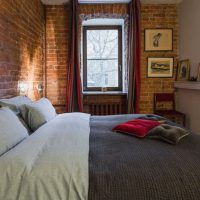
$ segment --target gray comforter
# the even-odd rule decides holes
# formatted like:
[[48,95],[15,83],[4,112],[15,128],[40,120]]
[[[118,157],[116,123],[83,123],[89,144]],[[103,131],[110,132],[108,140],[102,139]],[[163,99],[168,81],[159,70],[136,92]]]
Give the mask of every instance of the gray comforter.
[[89,200],[200,200],[200,136],[196,135],[191,135],[183,139],[176,145],[171,145],[167,143],[156,140],[148,139],[140,139],[131,136],[113,132],[111,131],[114,126],[122,122],[135,118],[140,117],[140,115],[126,115],[122,116],[92,117],[90,124],[91,129],[90,138],[89,165]]

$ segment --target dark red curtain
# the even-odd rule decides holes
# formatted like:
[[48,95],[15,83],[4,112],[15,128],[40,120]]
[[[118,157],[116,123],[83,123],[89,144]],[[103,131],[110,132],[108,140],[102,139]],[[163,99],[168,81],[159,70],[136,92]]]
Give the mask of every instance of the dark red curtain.
[[80,59],[79,52],[79,47],[78,28],[78,0],[72,0],[72,16],[71,23],[72,21],[71,28],[71,39],[70,52],[71,54],[70,59],[70,63],[69,67],[67,71],[67,85],[66,110],[68,112],[73,112],[77,111],[81,112],[83,111],[82,98],[81,78],[80,75],[80,66],[79,57]]
[[132,0],[129,5],[129,22],[128,43],[128,69],[129,73],[128,92],[128,113],[139,113],[139,109],[140,91],[141,80],[140,75],[140,69],[141,63],[140,65],[141,51],[141,44],[140,31],[141,31],[140,27],[140,23],[141,7],[140,0]]

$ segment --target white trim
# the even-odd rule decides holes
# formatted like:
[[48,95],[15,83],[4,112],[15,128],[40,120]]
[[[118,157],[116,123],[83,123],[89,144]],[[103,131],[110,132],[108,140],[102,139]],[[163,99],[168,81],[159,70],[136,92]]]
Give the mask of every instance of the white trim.
[[119,19],[107,18],[109,19],[105,18],[95,18],[97,19],[92,19],[83,21],[82,25],[84,26],[88,26],[103,25],[119,25],[123,26],[124,24],[124,19]]
[[97,4],[112,3],[128,3],[131,1],[129,0],[79,0],[79,2],[85,4],[90,4],[88,3],[92,4],[90,3]]
[[182,81],[178,81],[174,82],[174,87],[180,89],[185,89],[196,90],[200,90],[200,82],[196,82]]
[[[94,4],[109,3],[128,3],[131,1],[129,0],[80,0],[78,1],[82,4],[92,4],[90,3]],[[178,4],[183,0],[141,0],[141,3],[144,4]],[[69,0],[40,0],[44,3],[42,4],[49,5],[61,5],[69,2]]]

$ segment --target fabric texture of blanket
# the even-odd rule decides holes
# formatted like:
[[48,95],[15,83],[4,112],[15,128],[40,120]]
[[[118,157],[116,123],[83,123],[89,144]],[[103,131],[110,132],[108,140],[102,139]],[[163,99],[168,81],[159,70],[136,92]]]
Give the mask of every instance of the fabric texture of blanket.
[[153,118],[156,116],[134,115],[121,115],[117,116],[92,116],[90,123],[91,128],[90,139],[89,164],[89,200],[200,200],[200,191],[199,187],[200,179],[200,136],[195,134],[191,134],[187,137],[182,139],[177,145],[171,145],[167,143],[146,138],[143,139],[123,134],[117,133],[112,131],[112,128],[121,123],[137,118],[145,117],[149,118]]

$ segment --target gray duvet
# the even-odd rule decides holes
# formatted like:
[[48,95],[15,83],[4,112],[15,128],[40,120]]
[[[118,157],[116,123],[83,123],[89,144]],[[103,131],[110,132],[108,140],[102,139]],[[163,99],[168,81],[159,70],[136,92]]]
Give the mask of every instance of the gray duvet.
[[131,136],[113,132],[111,131],[114,126],[122,122],[135,118],[140,117],[140,115],[126,115],[122,116],[114,116],[92,117],[90,124],[91,128],[90,139],[89,164],[89,200],[200,200],[200,136],[194,134],[182,139],[177,145],[171,145],[167,143],[156,140],[148,139],[141,139]]

